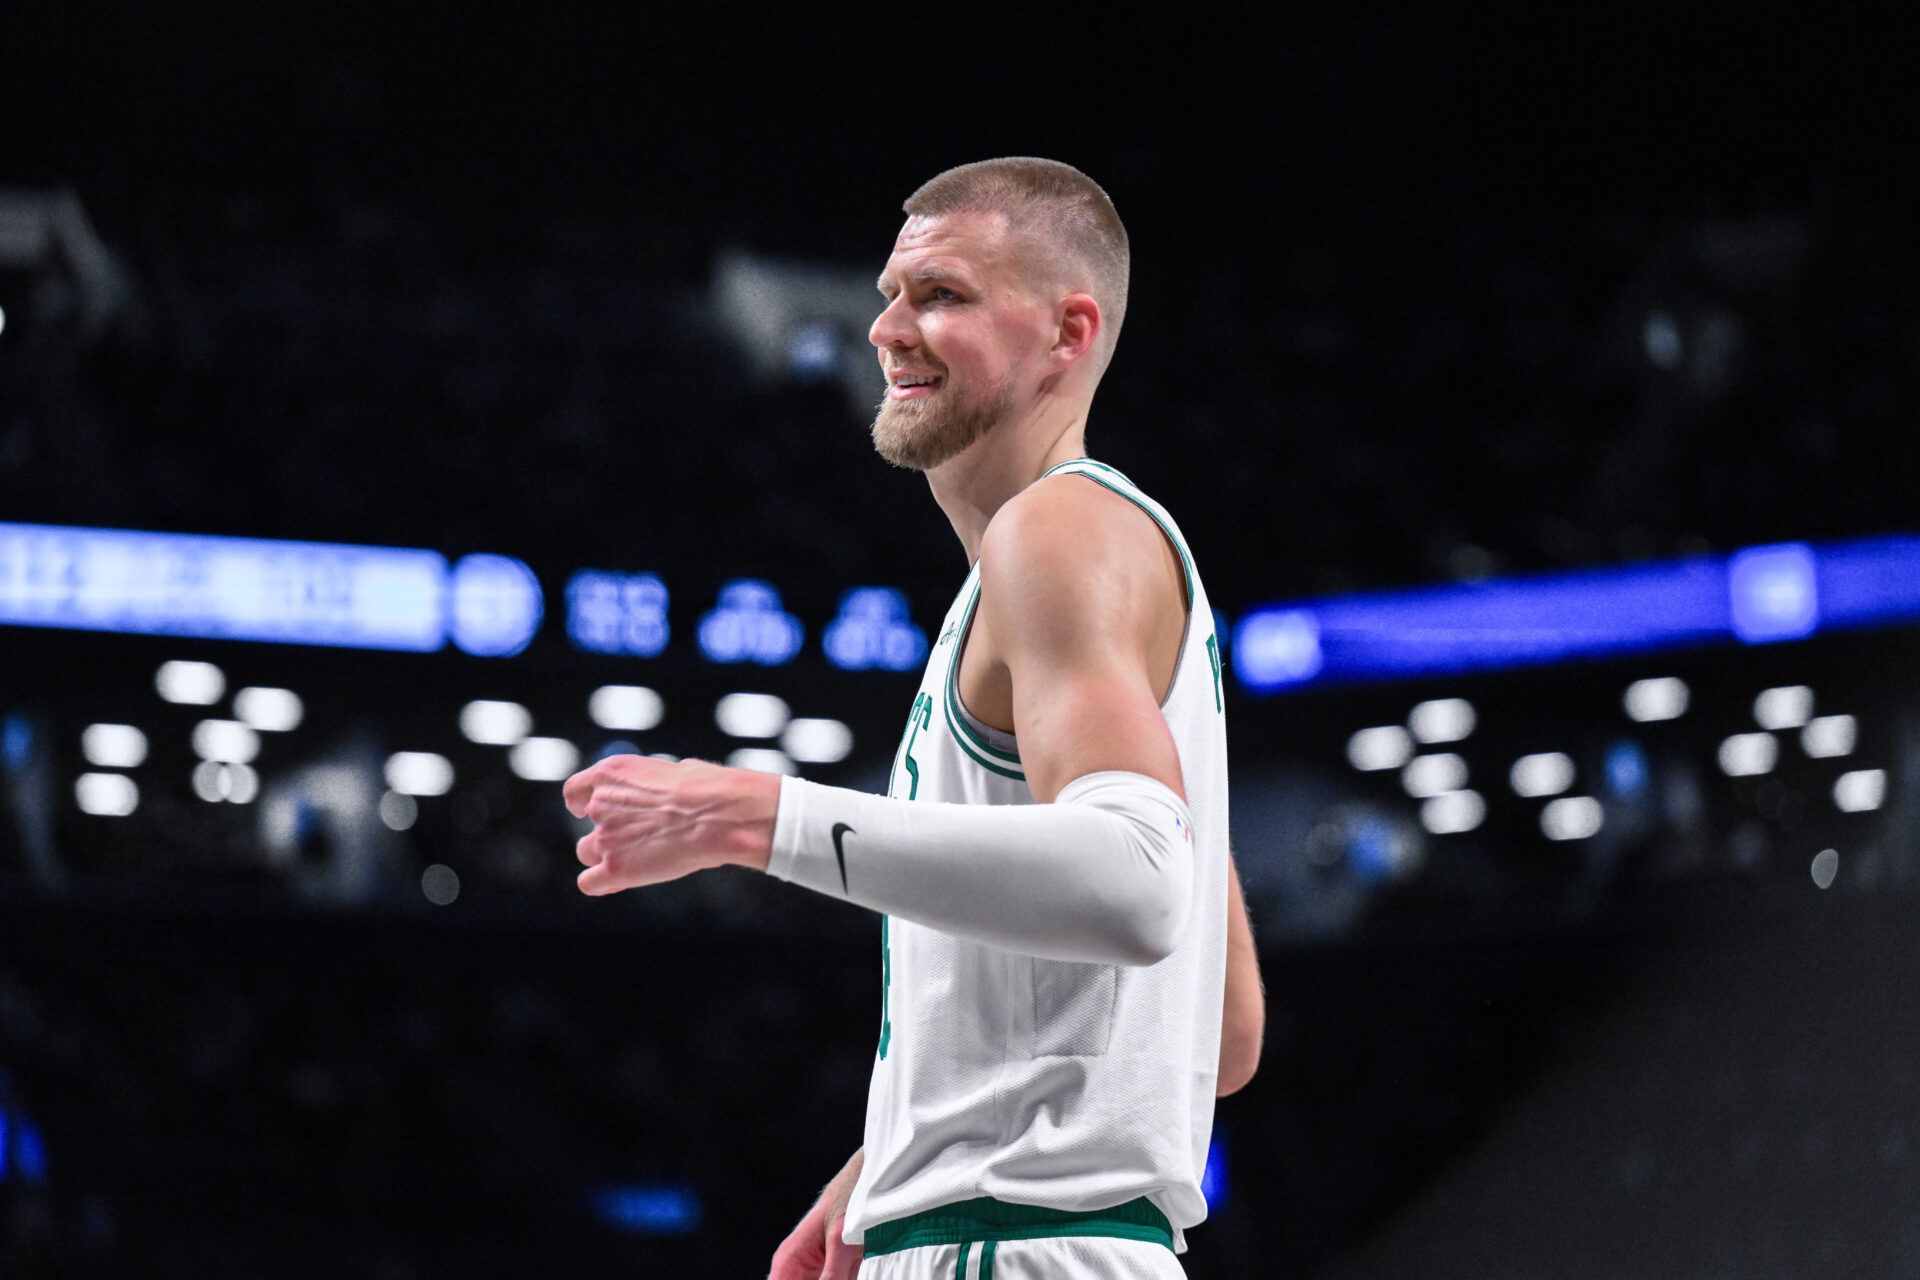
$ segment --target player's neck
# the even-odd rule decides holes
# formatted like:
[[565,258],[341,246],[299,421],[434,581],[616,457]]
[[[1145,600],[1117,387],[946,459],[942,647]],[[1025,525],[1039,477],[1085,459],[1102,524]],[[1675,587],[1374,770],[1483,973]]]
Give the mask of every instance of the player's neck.
[[960,454],[927,473],[932,493],[962,542],[970,567],[977,559],[987,525],[1002,506],[1056,464],[1085,455],[1083,411],[1063,429],[1046,429],[1042,423],[1007,424],[989,433]]

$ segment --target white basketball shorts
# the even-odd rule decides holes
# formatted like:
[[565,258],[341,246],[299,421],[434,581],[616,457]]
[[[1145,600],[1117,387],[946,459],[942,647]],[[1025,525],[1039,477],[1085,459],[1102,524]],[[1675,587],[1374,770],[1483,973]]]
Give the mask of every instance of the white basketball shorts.
[[1185,1274],[1176,1257],[1166,1219],[1145,1200],[1095,1213],[1067,1213],[977,1199],[869,1229],[859,1280],[1183,1280]]

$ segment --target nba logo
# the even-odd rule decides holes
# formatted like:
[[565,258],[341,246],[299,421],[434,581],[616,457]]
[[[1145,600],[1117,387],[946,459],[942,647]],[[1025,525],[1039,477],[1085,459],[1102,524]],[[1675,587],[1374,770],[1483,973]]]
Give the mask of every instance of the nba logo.
[[1175,820],[1175,824],[1182,837],[1187,843],[1191,844],[1191,833],[1190,829],[1180,817],[1176,816]]

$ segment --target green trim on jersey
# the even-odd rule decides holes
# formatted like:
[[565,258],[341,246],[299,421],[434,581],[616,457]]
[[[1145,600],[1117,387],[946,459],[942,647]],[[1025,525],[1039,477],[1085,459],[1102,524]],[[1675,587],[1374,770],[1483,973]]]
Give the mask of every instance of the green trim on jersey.
[[974,1243],[1066,1237],[1101,1237],[1139,1240],[1174,1249],[1172,1225],[1165,1215],[1144,1196],[1113,1208],[1086,1212],[1066,1211],[981,1198],[951,1204],[870,1227],[865,1231],[864,1254],[870,1258],[917,1247],[960,1244],[964,1250]]
[[[958,624],[959,643],[949,665],[943,710],[950,729],[958,745],[973,762],[998,775],[1023,781],[1027,779],[1017,751],[1011,752],[995,745],[969,724],[960,703],[957,686],[962,648],[978,605],[983,585],[977,581]],[[1157,524],[1177,550],[1184,572],[1189,614],[1197,598],[1194,567],[1190,552],[1176,530],[1146,499],[1130,479],[1116,469],[1090,458],[1070,459],[1046,470],[1040,478],[1070,468],[1134,503]],[[1117,478],[1118,483],[1084,468],[1095,468]]]
[[[945,691],[944,707],[945,717],[957,743],[974,762],[999,775],[1024,781],[1025,775],[1017,752],[1009,752],[994,745],[969,724],[960,708],[957,683],[962,647],[958,646],[950,659]],[[961,619],[959,635],[965,637],[979,600],[982,587],[977,581]]]
[[1174,545],[1182,563],[1185,579],[1189,612],[1196,599],[1194,562],[1184,541],[1165,517],[1155,510],[1135,484],[1116,469],[1091,459],[1083,458],[1061,463],[1043,473],[1041,478],[1068,467],[1094,467],[1109,473],[1122,483],[1116,484],[1103,476],[1082,470],[1078,473],[1129,500],[1150,516]]
[[972,762],[993,773],[1019,781],[1026,781],[1026,776],[1021,769],[1000,764],[976,751],[965,737],[973,731],[955,713],[951,697],[946,703],[946,720],[956,742]]

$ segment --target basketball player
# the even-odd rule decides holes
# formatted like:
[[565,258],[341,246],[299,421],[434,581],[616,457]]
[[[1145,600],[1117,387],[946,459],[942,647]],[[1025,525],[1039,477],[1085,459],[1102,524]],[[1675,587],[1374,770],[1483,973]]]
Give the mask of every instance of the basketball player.
[[1072,167],[1047,160],[1006,158],[951,169],[918,190],[878,285],[887,302],[870,332],[889,385],[872,430],[883,458],[925,472],[972,565],[937,637],[883,797],[695,761],[610,757],[567,781],[568,808],[596,824],[579,846],[582,891],[605,894],[732,862],[883,912],[882,1009],[863,1147],[773,1258],[777,1280],[830,1274],[917,1280],[1180,1276],[1185,1230],[1206,1216],[1200,1188],[1216,1093],[1239,1087],[1258,1060],[1259,982],[1228,848],[1224,698],[1214,617],[1188,548],[1167,511],[1116,470],[1084,456],[1085,417],[1125,316],[1128,238],[1104,191]]

